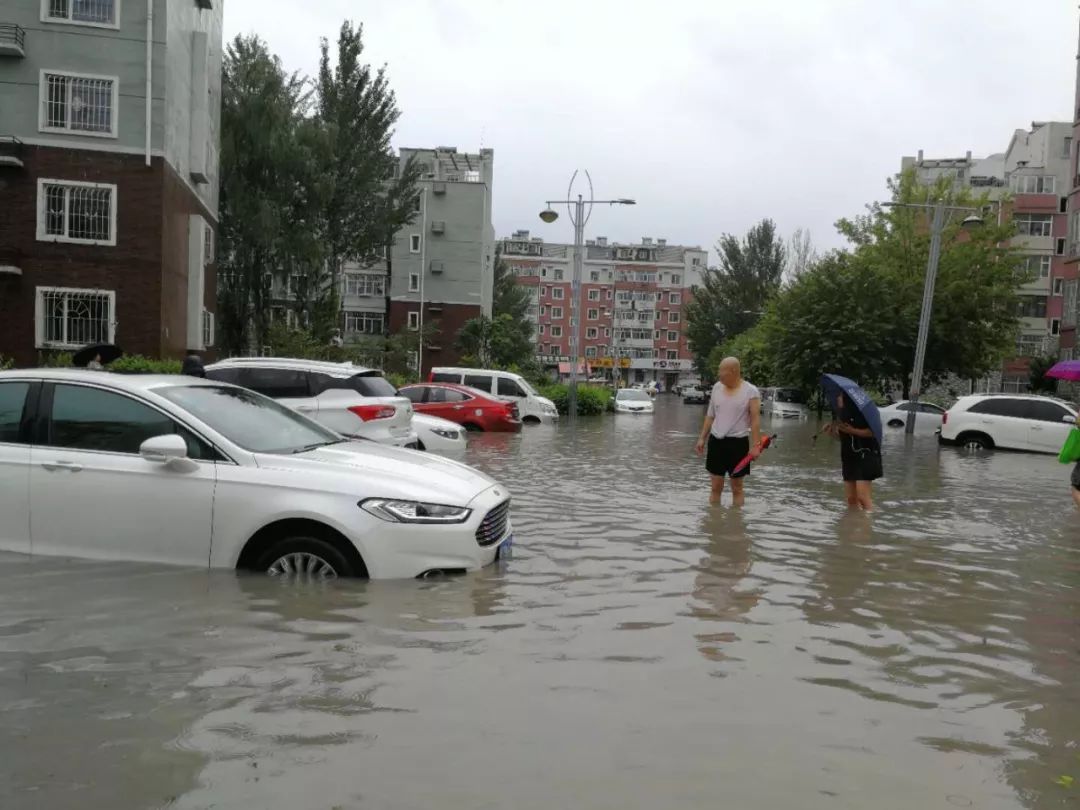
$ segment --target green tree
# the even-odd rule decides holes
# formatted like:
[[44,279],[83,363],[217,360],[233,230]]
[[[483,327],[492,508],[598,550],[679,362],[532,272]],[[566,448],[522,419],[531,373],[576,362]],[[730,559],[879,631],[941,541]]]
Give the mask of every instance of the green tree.
[[[1018,285],[1027,280],[1018,253],[1008,240],[1016,233],[1011,222],[998,223],[996,215],[985,216],[982,226],[964,229],[961,215],[953,216],[944,229],[924,370],[924,383],[933,383],[952,373],[973,380],[995,369],[1013,350],[1018,327]],[[853,243],[853,266],[873,282],[865,293],[889,301],[888,333],[884,344],[886,376],[899,382],[906,398],[910,393],[916,341],[930,241],[927,210],[874,205],[862,216],[837,222],[838,230]],[[953,189],[946,179],[931,188],[918,183],[911,171],[890,182],[893,203],[923,203],[943,200],[953,205],[979,208],[988,205],[989,199]],[[842,317],[843,305],[855,305],[849,298],[837,307],[836,317]]]
[[1035,392],[1043,392],[1049,394],[1057,393],[1058,380],[1045,375],[1058,360],[1054,355],[1047,356],[1032,358],[1030,362],[1029,370],[1031,390]]
[[518,284],[515,276],[501,254],[501,246],[496,251],[494,271],[493,316],[507,314],[515,321],[521,323],[524,330],[531,336],[533,326],[528,322],[529,310],[532,305],[532,298],[527,289]]
[[735,337],[755,324],[769,301],[779,290],[786,264],[786,249],[771,219],[765,219],[750,229],[741,241],[731,234],[724,234],[715,247],[720,258],[720,267],[706,269],[702,275],[702,284],[693,290],[692,299],[686,306],[687,332],[690,346],[702,374],[708,374],[707,359],[713,348]]
[[242,353],[253,343],[263,345],[268,331],[272,275],[309,259],[296,254],[310,244],[294,225],[298,208],[302,208],[303,178],[309,160],[295,134],[309,106],[309,91],[302,76],[286,73],[278,60],[257,36],[238,36],[227,47],[223,64],[220,193],[218,305],[220,344],[226,353]]
[[378,259],[396,231],[416,218],[417,182],[421,168],[414,159],[401,166],[390,141],[400,113],[384,67],[375,70],[363,61],[363,28],[345,20],[340,30],[336,48],[336,61],[331,65],[330,43],[322,39],[320,66],[316,85],[318,119],[321,126],[322,163],[318,189],[324,217],[320,234],[328,251],[329,287],[336,293],[342,264],[345,259],[367,264]]
[[739,359],[744,377],[760,387],[778,384],[774,358],[768,343],[768,332],[770,321],[766,318],[750,329],[714,348],[708,358],[706,379],[714,382],[721,361],[730,355]]
[[457,340],[457,348],[462,354],[462,362],[469,366],[515,370],[527,377],[536,377],[535,346],[533,342],[534,327],[529,315],[532,299],[527,289],[518,284],[508,265],[497,251],[494,270],[493,313],[491,318],[484,316],[472,319],[464,324]]

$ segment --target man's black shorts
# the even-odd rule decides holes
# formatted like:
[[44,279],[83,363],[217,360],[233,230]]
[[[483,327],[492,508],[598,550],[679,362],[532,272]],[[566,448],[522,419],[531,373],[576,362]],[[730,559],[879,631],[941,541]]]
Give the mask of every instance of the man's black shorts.
[[748,436],[740,437],[725,437],[721,439],[710,434],[708,445],[706,464],[707,471],[712,475],[721,476],[742,477],[750,473],[750,468],[749,464],[739,472],[733,474],[734,468],[750,453],[750,440]]

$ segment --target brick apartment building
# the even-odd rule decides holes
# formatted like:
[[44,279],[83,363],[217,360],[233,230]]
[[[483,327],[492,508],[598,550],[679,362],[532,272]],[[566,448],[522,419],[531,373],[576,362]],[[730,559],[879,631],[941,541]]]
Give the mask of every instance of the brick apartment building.
[[989,390],[1024,391],[1030,383],[1030,359],[1072,350],[1075,343],[1075,316],[1070,320],[1066,313],[1075,310],[1067,295],[1074,301],[1078,266],[1066,257],[1068,226],[1066,208],[1073,175],[1070,168],[1074,125],[1062,122],[1033,122],[1029,130],[1016,129],[1005,152],[982,158],[972,158],[971,153],[956,158],[928,159],[922,155],[902,158],[902,170],[914,169],[921,182],[931,183],[943,176],[951,177],[956,186],[987,193],[992,200],[1009,200],[998,207],[996,215],[1014,219],[1019,232],[1012,242],[1024,255],[1033,280],[1017,289],[1021,299],[1019,312],[1021,327],[1014,356],[1005,362],[999,374],[983,383]]
[[1063,285],[1062,308],[1062,331],[1059,355],[1060,359],[1074,359],[1079,356],[1077,336],[1078,321],[1080,317],[1080,45],[1078,45],[1076,76],[1074,96],[1071,147],[1065,188],[1068,192],[1067,205],[1068,223],[1065,256],[1065,266],[1069,273]]
[[73,350],[91,342],[117,342],[129,353],[166,357],[213,346],[215,285],[214,248],[218,198],[218,149],[222,53],[222,0],[24,0],[0,3],[0,241],[0,353],[26,365],[38,363],[47,352]]
[[[581,285],[584,359],[589,373],[608,373],[612,367],[620,368],[623,380],[629,382],[659,381],[668,389],[679,381],[696,377],[685,330],[684,308],[707,263],[707,252],[699,247],[671,246],[663,239],[643,238],[640,244],[609,243],[603,236],[586,242]],[[503,259],[512,267],[518,283],[528,289],[533,299],[530,315],[534,323],[537,356],[543,365],[565,375],[570,369],[571,297],[574,251],[573,244],[548,243],[524,230],[501,241]]]

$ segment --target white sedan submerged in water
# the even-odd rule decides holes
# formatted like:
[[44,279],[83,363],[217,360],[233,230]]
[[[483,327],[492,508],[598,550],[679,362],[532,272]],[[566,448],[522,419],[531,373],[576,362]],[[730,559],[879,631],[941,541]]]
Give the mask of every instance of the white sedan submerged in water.
[[126,375],[70,370],[0,371],[0,550],[33,554],[261,570],[274,574],[300,573],[321,578],[352,575],[402,579],[439,571],[475,570],[492,562],[511,536],[509,493],[493,479],[463,464],[428,454],[365,442],[353,442],[260,394],[230,385],[186,377]]
[[617,392],[613,402],[613,408],[616,413],[650,414],[654,412],[654,404],[651,396],[643,389],[622,389]]

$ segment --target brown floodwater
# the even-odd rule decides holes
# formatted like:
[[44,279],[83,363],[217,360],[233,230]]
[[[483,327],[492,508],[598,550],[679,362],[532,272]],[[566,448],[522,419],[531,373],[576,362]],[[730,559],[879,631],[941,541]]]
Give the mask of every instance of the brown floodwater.
[[[841,500],[838,448],[828,440],[812,443],[813,424],[778,424],[779,440],[750,478],[746,509],[709,508],[703,467],[691,450],[703,410],[663,396],[655,417],[608,416],[568,426],[472,437],[467,460],[509,485],[515,497],[514,557],[479,573],[443,580],[312,585],[221,572],[3,556],[0,567],[0,809],[378,808],[629,810],[633,808],[1052,808],[1080,806],[1080,521],[1069,500],[1068,470],[1051,457],[938,450],[932,435],[890,434],[873,516],[848,513]],[[1054,781],[1071,774],[1078,784],[1070,790]]]

